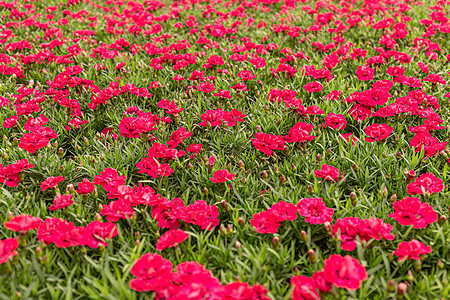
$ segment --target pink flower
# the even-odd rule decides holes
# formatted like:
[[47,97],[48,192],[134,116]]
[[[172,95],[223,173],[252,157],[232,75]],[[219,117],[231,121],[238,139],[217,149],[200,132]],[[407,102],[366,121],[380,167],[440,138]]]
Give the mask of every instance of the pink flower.
[[214,176],[209,178],[211,179],[210,180],[215,183],[218,183],[230,181],[234,179],[235,178],[235,174],[231,173],[229,173],[229,171],[225,169],[221,170],[218,170],[214,172]]
[[394,218],[401,225],[406,226],[413,225],[413,228],[418,229],[426,228],[428,224],[432,224],[438,220],[438,215],[436,211],[434,211],[432,206],[427,203],[422,203],[419,198],[411,197],[407,197],[402,200],[394,202],[393,206],[395,211],[394,213],[389,214],[389,217]]
[[316,288],[312,279],[304,276],[299,275],[297,276],[292,277],[290,282],[293,287],[292,295],[292,299],[295,300],[316,300],[320,299],[320,297],[316,290]]
[[255,138],[251,138],[252,143],[256,149],[264,153],[269,156],[272,156],[273,151],[271,150],[284,150],[285,141],[283,139],[280,135],[275,135],[259,132],[255,134]]
[[61,182],[65,180],[66,179],[62,176],[58,176],[56,177],[49,177],[42,182],[41,185],[41,191],[44,191],[51,188],[57,187],[57,185]]
[[347,124],[346,120],[344,116],[340,114],[338,114],[330,113],[326,116],[325,121],[326,126],[333,129],[344,130]]
[[314,92],[318,92],[322,91],[323,87],[319,82],[315,81],[313,82],[311,82],[303,86],[303,87],[306,91],[310,93]]
[[29,215],[21,215],[14,217],[10,220],[3,223],[5,227],[9,230],[25,234],[30,230],[37,229],[40,225],[42,223],[42,219],[40,218]]
[[13,238],[6,238],[8,239],[0,240],[0,264],[2,264],[6,262],[12,257],[18,254],[16,250],[18,247],[18,243],[17,239]]
[[358,290],[362,282],[368,278],[368,276],[365,267],[357,260],[348,255],[344,256],[334,254],[325,260],[324,264],[323,275],[326,280],[336,286],[336,287],[343,288],[350,290]]
[[334,211],[332,208],[326,207],[324,202],[323,202],[322,198],[303,198],[297,205],[298,212],[301,216],[305,217],[305,222],[312,224],[323,224],[326,222],[331,222]]
[[94,191],[95,187],[94,184],[89,181],[89,179],[85,178],[81,181],[83,182],[78,183],[78,191],[77,189],[78,194],[82,195],[86,195],[89,194]]
[[400,243],[398,247],[394,253],[397,256],[399,256],[399,260],[410,259],[415,259],[419,260],[420,259],[420,255],[423,255],[431,253],[432,251],[431,247],[426,245],[418,240],[413,239],[409,242],[404,241]]
[[340,174],[339,175],[339,170],[336,168],[335,167],[324,164],[323,166],[322,164],[321,170],[315,170],[314,173],[318,178],[323,178],[326,180],[334,181],[336,182],[340,180],[340,176],[346,175],[342,173]]
[[116,201],[112,201],[106,205],[104,205],[102,210],[100,212],[101,215],[106,216],[107,220],[111,222],[116,222],[120,220],[121,219],[130,219],[134,212],[133,208],[131,206],[130,202],[129,202],[125,200],[120,200]]
[[56,195],[56,196],[53,202],[53,203],[49,208],[50,211],[52,211],[64,208],[69,206],[73,204],[73,194],[65,195],[60,195]]
[[430,194],[437,193],[443,190],[444,186],[443,185],[443,181],[435,176],[431,173],[425,173],[419,177],[413,182],[410,183],[407,187],[407,193],[411,195],[416,195],[418,194],[423,195],[427,193]]
[[365,133],[370,137],[366,137],[365,140],[367,142],[371,142],[380,141],[385,139],[390,135],[393,130],[393,128],[386,124],[380,124],[376,123],[372,125],[365,128]]
[[125,184],[125,182],[126,176],[123,175],[119,176],[116,169],[111,168],[105,168],[101,173],[101,175],[95,175],[93,183],[95,184],[102,185],[103,189],[104,189],[109,192],[114,190],[118,187],[117,186]]
[[130,281],[130,288],[139,292],[146,291],[146,292],[153,291],[157,291],[161,289],[167,285],[171,281],[173,277],[172,272],[173,266],[171,262],[163,258],[158,254],[147,253],[139,258],[135,263],[131,270],[133,276],[138,277]]
[[375,70],[369,67],[362,66],[358,66],[356,73],[356,76],[357,74],[359,80],[364,81],[369,81],[373,79],[374,77]]
[[158,241],[156,245],[156,249],[159,251],[163,251],[165,249],[173,247],[179,244],[185,240],[190,236],[182,230],[178,229],[172,229],[168,231],[158,239]]

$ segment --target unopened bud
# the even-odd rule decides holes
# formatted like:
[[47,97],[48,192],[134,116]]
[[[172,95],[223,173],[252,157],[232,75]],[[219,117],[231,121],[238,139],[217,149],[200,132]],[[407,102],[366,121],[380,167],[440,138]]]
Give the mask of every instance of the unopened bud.
[[43,255],[41,259],[41,264],[46,265],[48,262],[48,257],[45,255]]
[[257,132],[261,132],[262,130],[261,126],[260,125],[256,125],[256,130]]
[[304,242],[306,243],[308,240],[308,234],[304,231],[302,230],[300,233],[300,239]]
[[439,225],[442,226],[446,223],[447,219],[448,218],[444,215],[441,215],[438,220]]
[[352,168],[355,172],[359,171],[359,166],[355,163],[353,163]]
[[312,185],[309,185],[308,188],[308,194],[311,195],[313,194],[314,190],[314,189]]
[[189,167],[187,168],[191,170],[195,167],[190,163],[192,162],[189,162],[187,167]]
[[138,239],[136,239],[135,244],[136,247],[139,247],[140,244],[140,240]]
[[10,211],[8,211],[6,215],[6,220],[9,221],[13,218],[14,218],[14,214]]
[[438,268],[442,270],[443,268],[444,270],[444,263],[442,262],[443,261],[439,259],[437,265]]
[[275,236],[272,240],[272,248],[275,249],[277,248],[280,241],[280,238],[277,236]]
[[417,259],[413,260],[413,265],[415,272],[420,272],[421,270],[422,263],[420,259]]
[[235,242],[235,247],[236,249],[240,249],[242,247],[241,243],[237,240]]
[[403,297],[403,295],[405,295],[407,291],[407,285],[404,283],[399,283],[397,289],[397,299],[402,299]]
[[40,257],[38,258],[42,257],[43,253],[43,251],[41,247],[37,247],[35,251],[37,257]]
[[287,180],[286,181],[286,177],[283,175],[281,175],[280,179],[280,183],[281,185],[285,185]]
[[397,201],[397,196],[398,195],[394,194],[390,197],[389,203],[392,205],[393,205],[393,203]]
[[388,281],[387,284],[387,291],[390,292],[394,292],[395,290],[395,281],[392,279]]
[[64,149],[61,147],[60,147],[57,152],[58,155],[61,159],[64,154]]
[[314,250],[315,249],[309,249],[307,254],[308,254],[309,261],[313,264],[316,262],[317,258],[316,254]]
[[238,222],[238,223],[242,228],[245,224],[245,222],[243,218],[239,217]]
[[245,170],[245,165],[243,161],[241,159],[239,162],[239,168],[243,170]]
[[72,194],[76,192],[75,191],[73,184],[68,184],[65,191],[67,195],[68,194]]
[[139,231],[138,231],[134,234],[134,238],[136,239],[139,239],[141,235]]
[[321,163],[319,162],[323,159],[322,158],[321,154],[317,154],[316,157],[316,162],[319,163]]
[[401,152],[397,152],[395,156],[397,159],[401,159],[403,156]]
[[353,205],[356,205],[357,197],[356,193],[352,192],[350,194],[350,199]]
[[203,189],[203,193],[206,195],[208,195],[209,191],[208,191],[207,187],[204,187]]
[[94,217],[94,219],[100,222],[102,222],[103,218],[102,217],[99,213],[96,213]]
[[387,198],[388,194],[388,191],[386,186],[384,187],[383,188],[381,192],[381,196],[384,198]]
[[265,171],[263,171],[262,174],[263,175],[261,175],[263,180],[266,181],[268,180],[268,173]]
[[331,234],[332,232],[332,227],[330,222],[325,222],[324,225],[324,227],[328,234]]
[[227,212],[229,211],[229,206],[227,202],[228,201],[222,200],[221,203],[221,205],[224,211]]
[[412,273],[411,270],[408,270],[406,277],[406,278],[408,281],[408,282],[412,284],[413,282],[413,280],[414,278]]

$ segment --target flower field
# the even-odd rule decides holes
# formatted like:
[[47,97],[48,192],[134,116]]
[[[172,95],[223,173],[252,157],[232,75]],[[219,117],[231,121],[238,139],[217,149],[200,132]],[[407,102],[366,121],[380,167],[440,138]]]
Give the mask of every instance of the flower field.
[[0,0],[0,299],[235,299],[448,299],[450,292],[449,158],[450,60],[450,1],[378,0],[167,0],[81,0],[51,1]]

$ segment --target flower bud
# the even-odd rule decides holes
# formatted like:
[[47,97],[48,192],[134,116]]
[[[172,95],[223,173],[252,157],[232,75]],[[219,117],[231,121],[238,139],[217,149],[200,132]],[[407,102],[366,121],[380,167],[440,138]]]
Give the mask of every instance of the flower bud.
[[388,281],[387,284],[387,291],[390,292],[394,292],[395,290],[395,281],[392,279]]
[[66,194],[71,194],[75,193],[75,190],[73,184],[68,184],[65,190]]
[[397,160],[398,159],[401,159],[403,156],[401,152],[397,152],[395,156]]
[[446,223],[447,219],[448,218],[444,215],[441,215],[438,220],[439,225],[442,226]]
[[308,188],[308,193],[309,195],[313,195],[314,191],[314,189],[312,185],[309,185]]
[[242,247],[241,243],[237,240],[235,242],[235,247],[236,249],[240,249]]
[[384,198],[387,198],[388,194],[388,191],[386,186],[384,187],[383,188],[381,192],[381,196]]
[[317,154],[315,160],[316,158],[316,162],[319,163],[321,163],[319,162],[323,159],[322,158],[321,154]]
[[280,183],[281,185],[285,185],[287,180],[286,181],[286,177],[283,175],[281,175],[280,179]]
[[220,233],[224,235],[228,234],[227,233],[227,229],[224,224],[221,224],[219,228]]
[[189,162],[187,167],[189,168],[187,169],[193,170],[194,166],[190,163],[192,162]]
[[275,236],[272,240],[272,248],[275,249],[277,248],[280,241],[280,238],[277,236]]
[[42,258],[43,252],[43,251],[41,247],[37,247],[35,250],[35,252],[36,256],[40,258],[41,256]]
[[227,202],[228,201],[222,200],[221,203],[221,205],[224,211],[227,212],[229,211],[229,206]]
[[139,247],[140,243],[140,240],[138,239],[136,239],[135,243],[135,247]]
[[48,262],[48,257],[45,255],[43,255],[41,259],[41,263],[42,265],[46,265]]
[[395,194],[391,195],[391,196],[389,201],[390,205],[394,205],[392,204],[397,201],[397,196],[398,195]]
[[330,222],[326,222],[323,224],[325,229],[327,232],[327,233],[331,235],[332,231],[332,226]]
[[94,217],[94,219],[100,222],[102,222],[102,220],[103,220],[101,215],[98,213],[96,213]]
[[359,171],[359,166],[355,163],[353,163],[352,168],[355,172]]
[[442,270],[443,268],[444,270],[444,265],[442,261],[442,260],[439,259],[437,265],[438,268]]
[[302,230],[300,233],[300,239],[304,242],[306,243],[308,240],[308,234],[304,231]]
[[57,152],[57,154],[61,159],[63,157],[64,153],[64,149],[61,147],[60,147]]
[[10,221],[13,217],[14,219],[14,215],[13,212],[9,211],[8,211],[6,215],[6,221]]
[[243,170],[245,170],[245,165],[243,161],[241,159],[239,162],[239,168]]
[[265,171],[263,171],[262,174],[262,179],[265,181],[269,180],[268,179],[268,173]]
[[7,153],[5,152],[4,151],[3,155],[2,155],[4,160],[8,160],[9,157]]
[[350,199],[353,205],[356,205],[357,197],[356,193],[352,192],[350,194]]
[[413,282],[413,280],[414,278],[412,273],[411,270],[408,270],[406,277],[406,278],[411,285]]
[[238,222],[238,223],[242,228],[245,224],[245,222],[243,218],[239,217]]
[[422,263],[420,259],[417,259],[413,260],[413,265],[415,272],[420,272],[421,270]]
[[203,189],[203,193],[206,195],[208,195],[209,191],[208,191],[207,187],[204,187]]
[[233,230],[233,226],[230,224],[228,224],[227,227],[227,233],[226,231],[227,235],[228,235],[232,234]]
[[295,267],[294,270],[294,274],[297,275],[295,276],[300,275],[300,271],[298,267]]
[[258,132],[262,132],[262,129],[260,125],[256,125],[256,131]]
[[397,299],[402,299],[404,294],[406,294],[407,290],[407,285],[404,283],[399,283],[397,289]]
[[314,250],[315,249],[309,249],[307,254],[308,254],[309,261],[313,264],[316,262],[317,258],[316,254]]

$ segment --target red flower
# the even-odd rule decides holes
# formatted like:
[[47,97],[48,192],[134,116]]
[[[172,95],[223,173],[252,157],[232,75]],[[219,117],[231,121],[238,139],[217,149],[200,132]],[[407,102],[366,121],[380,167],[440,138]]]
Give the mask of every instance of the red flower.
[[9,230],[25,234],[30,230],[37,229],[40,225],[42,223],[42,219],[40,218],[29,215],[21,215],[14,217],[10,220],[3,223],[5,227]]
[[255,134],[255,138],[251,138],[252,143],[256,149],[268,155],[269,156],[271,156],[273,152],[272,150],[284,150],[284,148],[285,142],[281,136],[269,134],[259,132]]
[[158,254],[147,253],[139,258],[135,263],[131,270],[133,276],[138,277],[130,281],[130,288],[139,292],[146,291],[146,292],[153,291],[157,291],[169,284],[173,276],[172,273],[173,266],[171,262],[163,258]]
[[200,126],[204,126],[204,127],[208,126],[208,124],[213,127],[222,125],[224,111],[220,108],[219,108],[215,110],[209,110],[205,113],[201,115],[202,122],[199,123]]
[[394,253],[397,256],[399,256],[399,260],[410,259],[414,259],[418,260],[420,259],[420,255],[423,255],[431,253],[432,251],[431,247],[426,245],[418,240],[413,239],[409,242],[404,241],[400,243],[398,247]]
[[297,205],[298,212],[301,216],[305,217],[305,222],[312,224],[323,224],[326,222],[331,222],[334,211],[332,208],[326,207],[324,202],[322,198],[303,198]]
[[356,247],[356,238],[358,235],[361,241],[368,241],[372,239],[379,240],[383,238],[387,240],[392,240],[396,237],[391,233],[393,226],[384,222],[380,219],[371,218],[362,220],[356,217],[347,217],[343,219],[338,219],[332,227],[333,236],[336,236],[338,232],[340,232],[341,248],[346,251],[353,251]]
[[34,167],[34,165],[28,163],[27,159],[23,159],[13,164],[11,164],[5,167],[4,168],[2,164],[0,164],[0,183],[4,183],[5,185],[9,187],[13,187],[17,186],[20,181],[19,174],[20,174],[26,169],[28,169]]
[[351,142],[352,144],[352,146],[354,146],[356,141],[358,141],[358,138],[356,137],[351,133],[346,133],[344,134],[340,134],[340,138],[348,142]]
[[158,241],[156,245],[156,250],[161,251],[165,250],[163,249],[170,248],[176,246],[185,240],[190,236],[182,230],[178,229],[172,229],[168,231],[158,239]]
[[413,182],[410,183],[407,187],[407,193],[411,195],[415,195],[420,194],[420,195],[437,193],[443,190],[444,186],[443,185],[443,181],[435,176],[431,173],[425,173],[419,177]]
[[69,206],[73,204],[73,194],[65,195],[60,195],[56,195],[56,196],[53,202],[53,204],[49,208],[50,211],[52,211],[64,208]]
[[237,124],[237,122],[244,122],[244,117],[245,119],[246,115],[236,109],[232,109],[234,110],[227,112],[227,111],[223,113],[223,119],[228,123],[226,124],[230,127],[236,126]]
[[237,76],[243,81],[255,79],[256,77],[251,71],[247,70],[242,70],[244,71],[240,71]]
[[282,222],[287,220],[292,221],[296,220],[297,218],[297,208],[294,204],[285,202],[286,201],[280,201],[272,205],[272,207],[268,210],[277,220],[277,222]]
[[187,223],[198,225],[202,230],[206,230],[211,231],[215,226],[219,225],[219,221],[218,216],[219,216],[218,207],[215,205],[207,205],[205,201],[197,200],[196,202],[186,207],[179,208],[178,215],[179,218]]
[[388,73],[388,75],[395,77],[403,76],[405,72],[404,68],[396,66],[392,67],[389,67],[386,72]]
[[313,125],[302,122],[297,122],[290,130],[287,136],[284,136],[285,141],[289,143],[299,142],[299,143],[307,141],[311,141],[315,139],[317,137],[315,136],[311,136],[310,134],[314,126]]
[[224,293],[221,299],[224,300],[242,300],[246,299],[253,300],[270,300],[270,298],[266,296],[269,290],[260,285],[256,285],[251,286],[247,283],[243,282],[232,282],[225,285],[224,289]]
[[365,140],[367,142],[371,142],[380,141],[385,139],[390,135],[393,130],[393,128],[386,124],[380,124],[376,123],[372,125],[365,128],[365,133],[370,137],[366,137]]
[[325,274],[324,271],[318,271],[313,274],[312,279],[315,287],[320,291],[326,293],[331,291],[333,286],[332,283],[328,282],[325,278]]
[[369,81],[373,79],[374,77],[375,70],[369,67],[362,66],[358,66],[356,73],[356,76],[357,74],[359,80],[364,81]]
[[158,200],[156,204],[152,209],[152,217],[157,221],[157,225],[162,228],[167,228],[171,229],[180,227],[179,217],[178,217],[180,209],[185,208],[183,200],[179,198],[175,198],[169,201],[165,198],[161,198],[163,199]]
[[319,82],[315,81],[313,82],[311,82],[303,86],[303,87],[306,91],[310,93],[314,92],[318,92],[322,91],[323,87]]
[[119,176],[116,169],[111,168],[105,168],[101,173],[101,175],[95,175],[93,183],[98,185],[102,185],[103,189],[104,189],[109,192],[114,190],[118,187],[117,186],[125,184],[125,182],[126,176],[123,175]]
[[215,183],[218,183],[230,181],[234,179],[235,178],[235,174],[229,172],[229,171],[225,169],[223,170],[218,170],[214,172],[214,176],[209,178],[211,179],[210,180]]
[[34,153],[38,150],[48,145],[49,139],[43,135],[36,133],[27,133],[22,137],[20,139],[19,148],[23,149],[29,152],[30,153]]
[[367,279],[368,277],[365,267],[361,265],[357,259],[355,259],[348,255],[344,257],[334,254],[325,260],[323,272],[324,272],[324,277],[327,281],[340,288],[344,288],[350,290],[356,290],[360,288],[361,282]]
[[320,297],[316,290],[316,288],[312,279],[304,276],[299,275],[297,276],[292,277],[290,282],[293,287],[292,295],[292,299],[295,300],[316,300],[320,299]]
[[321,170],[315,170],[314,173],[318,178],[323,178],[326,180],[334,181],[336,182],[340,180],[340,176],[346,175],[342,173],[340,174],[339,175],[339,170],[336,168],[332,166],[326,165],[328,164],[323,164],[321,168]]
[[160,163],[156,158],[152,157],[149,157],[145,158],[136,164],[139,170],[138,173],[145,173],[148,175],[152,178],[156,178],[166,176],[170,176],[174,171],[170,166],[169,164],[165,163]]
[[95,187],[94,184],[89,181],[89,179],[85,178],[81,181],[83,182],[78,183],[78,191],[77,189],[78,194],[82,195],[86,195],[89,194],[94,191]]
[[87,224],[86,228],[89,233],[92,237],[87,245],[92,248],[96,248],[100,245],[107,246],[106,240],[114,237],[118,235],[117,227],[114,223],[106,222],[102,222],[95,220],[88,224]]
[[183,127],[180,127],[180,128],[173,132],[169,138],[169,141],[167,142],[167,146],[171,148],[175,148],[184,140],[192,136],[192,133],[188,131]]
[[345,129],[347,123],[345,118],[343,115],[339,114],[329,113],[326,117],[325,119],[325,123],[327,127],[334,129],[343,130]]
[[59,176],[55,177],[49,177],[42,182],[41,185],[41,191],[44,191],[48,189],[56,187],[59,183],[65,180],[66,179],[62,176]]
[[254,214],[253,218],[250,222],[252,226],[256,229],[257,232],[262,234],[271,233],[277,233],[278,229],[281,225],[280,222],[279,217],[270,210],[267,210],[262,212],[258,214]]
[[123,200],[120,200],[116,201],[112,201],[106,205],[104,205],[102,210],[100,212],[101,215],[106,216],[108,221],[112,222],[116,222],[120,220],[121,219],[129,219],[134,213],[134,211],[129,201]]
[[394,218],[401,225],[408,226],[413,224],[413,228],[418,229],[426,228],[428,224],[432,224],[438,220],[438,214],[434,211],[432,206],[427,203],[422,203],[419,198],[411,197],[407,197],[402,200],[394,202],[393,206],[395,211],[394,213],[389,214],[389,217]]
[[12,257],[18,254],[16,250],[18,247],[18,243],[17,239],[13,238],[6,238],[8,239],[0,240],[0,264],[2,264],[6,262]]

